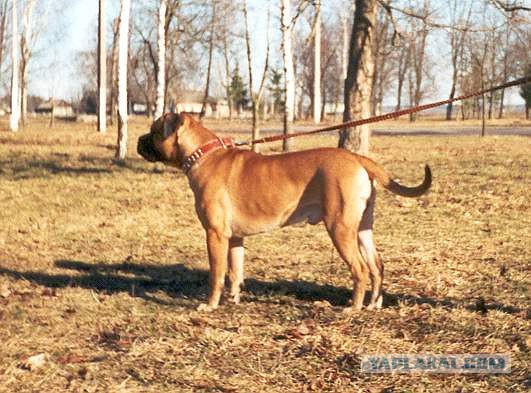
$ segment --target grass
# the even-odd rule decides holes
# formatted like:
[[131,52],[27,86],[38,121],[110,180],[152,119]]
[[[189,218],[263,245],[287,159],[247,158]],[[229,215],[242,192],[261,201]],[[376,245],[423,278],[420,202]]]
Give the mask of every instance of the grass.
[[[206,298],[208,266],[203,233],[193,209],[193,198],[185,177],[175,169],[143,162],[135,153],[136,137],[147,129],[147,122],[133,119],[130,129],[130,155],[124,166],[112,162],[115,131],[99,136],[92,125],[58,123],[53,130],[37,120],[25,132],[0,134],[0,391],[248,392],[252,391],[417,392],[421,391],[500,392],[527,391],[530,356],[529,287],[531,224],[529,191],[531,168],[530,139],[525,137],[373,137],[372,156],[406,184],[419,183],[426,161],[433,167],[434,183],[430,193],[414,201],[378,191],[375,238],[386,267],[384,309],[350,315],[341,312],[350,297],[350,278],[322,226],[296,226],[246,239],[246,287],[240,305],[227,305],[208,315],[194,310]],[[362,353],[511,353],[513,371],[508,375],[449,375],[361,374],[358,367]],[[336,145],[333,135],[296,139],[295,148]],[[33,366],[28,358],[43,353],[46,361],[41,367]],[[226,129],[227,124],[211,122],[216,129]],[[5,128],[6,119],[0,119],[0,129]]]

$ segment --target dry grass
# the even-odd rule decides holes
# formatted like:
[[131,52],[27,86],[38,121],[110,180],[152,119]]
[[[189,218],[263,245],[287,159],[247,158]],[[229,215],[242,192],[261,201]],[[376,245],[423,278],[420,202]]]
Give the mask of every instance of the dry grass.
[[[192,194],[183,175],[176,170],[143,162],[133,151],[124,166],[112,164],[114,132],[100,137],[91,125],[59,124],[52,130],[38,123],[18,135],[0,132],[0,391],[196,392],[359,391],[381,392],[434,391],[484,392],[525,391],[529,386],[529,270],[531,257],[530,178],[531,169],[530,138],[520,137],[374,137],[373,156],[405,183],[418,183],[424,162],[430,162],[434,172],[433,191],[418,200],[406,200],[381,191],[377,203],[376,240],[386,266],[385,307],[381,311],[346,315],[341,312],[350,295],[350,279],[322,227],[296,226],[247,240],[247,287],[240,306],[227,305],[208,315],[194,311],[207,294],[207,261],[202,230],[194,214]],[[491,353],[511,353],[513,364],[511,375],[370,375],[359,373],[359,355],[369,353]],[[297,148],[336,144],[332,136],[297,139]],[[147,125],[138,120],[131,125],[130,150]],[[27,363],[29,357],[44,352],[47,362],[36,368]]]

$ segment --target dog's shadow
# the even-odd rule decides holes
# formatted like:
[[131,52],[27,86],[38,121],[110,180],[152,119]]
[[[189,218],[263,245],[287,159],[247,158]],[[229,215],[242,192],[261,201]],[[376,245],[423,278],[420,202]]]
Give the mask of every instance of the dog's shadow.
[[[152,294],[157,291],[163,291],[171,298],[179,300],[205,300],[208,292],[208,270],[190,268],[183,264],[161,265],[131,262],[113,263],[93,263],[71,260],[58,260],[54,263],[58,268],[76,271],[76,274],[51,274],[33,271],[18,271],[0,267],[0,274],[29,281],[39,285],[51,288],[80,287],[110,293],[128,292],[132,296],[140,297],[157,303],[168,304],[170,303]],[[286,280],[266,281],[255,278],[246,278],[245,283],[244,295],[251,295],[253,302],[270,302],[272,296],[287,296],[303,301],[327,301],[333,306],[343,306],[348,305],[352,292],[350,288],[319,284],[302,280]],[[486,303],[482,301],[470,305],[459,299],[425,297],[385,292],[383,307],[396,307],[399,303],[412,304],[423,304],[450,309],[461,307],[473,311],[484,313],[492,309],[511,314],[523,311],[518,308],[497,303]],[[366,304],[371,293],[366,292]]]

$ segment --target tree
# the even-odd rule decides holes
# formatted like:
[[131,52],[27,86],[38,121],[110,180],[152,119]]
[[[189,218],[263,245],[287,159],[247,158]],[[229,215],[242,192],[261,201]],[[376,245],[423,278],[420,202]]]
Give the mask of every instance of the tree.
[[32,29],[34,26],[32,19],[33,10],[35,5],[35,0],[28,0],[25,4],[23,11],[23,30],[20,43],[20,90],[21,119],[23,124],[26,122],[27,116],[28,85],[28,72],[29,64],[32,54],[33,40]]
[[237,63],[233,72],[230,85],[230,98],[233,103],[236,107],[237,113],[240,114],[243,107],[246,106],[249,100],[247,96],[247,90],[244,83],[242,78],[239,73],[239,67]]
[[[525,103],[526,119],[528,120],[530,119],[531,97],[531,83],[526,83],[520,87],[520,94],[523,99],[524,99]],[[527,77],[531,77],[531,66],[528,66],[527,72],[526,75]]]
[[403,90],[406,76],[409,71],[411,60],[411,49],[409,45],[404,45],[400,51],[396,60],[397,66],[396,76],[397,80],[397,90],[395,111],[399,111],[401,108]]
[[109,121],[111,125],[114,125],[114,119],[116,111],[117,91],[117,85],[118,63],[118,48],[119,24],[119,15],[113,22],[112,28],[113,34],[113,38],[111,52],[111,65],[109,82],[110,92],[110,98],[109,102],[110,116]]
[[[426,70],[426,54],[427,38],[430,31],[429,26],[427,22],[427,18],[429,14],[429,0],[424,0],[424,5],[422,11],[423,18],[419,22],[416,18],[412,20],[412,32],[409,38],[409,43],[412,55],[411,60],[411,66],[409,70],[409,102],[410,106],[418,106],[425,92],[423,83]],[[415,121],[417,117],[417,113],[411,113],[409,117],[411,121]]]
[[[450,101],[454,98],[456,91],[459,73],[462,68],[464,59],[465,40],[468,32],[472,10],[472,6],[461,1],[455,0],[450,0],[450,4],[451,22],[454,26],[462,22],[457,18],[462,14],[464,10],[458,8],[458,4],[465,4],[465,7],[468,7],[467,15],[463,29],[449,29],[448,34],[450,44],[451,54],[452,75],[450,92],[449,97]],[[453,102],[447,103],[446,116],[446,120],[452,120]]]
[[17,14],[16,1],[13,1],[12,6],[12,54],[12,71],[11,94],[11,105],[10,126],[10,130],[14,132],[18,131],[19,127],[20,117],[19,83],[19,64],[18,43]]
[[[292,40],[292,36],[294,21],[291,17],[291,5],[289,0],[280,0],[281,28],[281,44],[284,67],[285,98],[284,117],[284,123],[283,132],[285,136],[292,132],[295,108],[295,75],[293,57]],[[289,139],[283,139],[283,151],[289,151],[291,143]]]
[[98,32],[98,95],[99,98],[98,103],[98,123],[97,128],[99,132],[104,133],[106,132],[106,115],[107,111],[106,107],[107,95],[107,79],[106,32],[106,0],[99,0]]
[[210,29],[208,46],[209,46],[208,52],[208,56],[207,75],[206,82],[203,99],[202,107],[199,116],[200,120],[205,116],[206,112],[206,107],[209,93],[211,78],[212,60],[214,48],[215,33],[216,15],[216,6],[217,2],[216,0],[212,0],[211,5],[212,9],[212,13],[210,25]]
[[[252,107],[252,139],[258,139],[260,132],[258,122],[258,112],[265,85],[265,79],[266,81],[269,65],[269,52],[270,48],[269,43],[269,19],[270,13],[268,8],[267,35],[267,46],[264,67],[260,83],[258,90],[255,95],[253,88],[253,75],[252,56],[252,52],[248,21],[247,0],[245,0],[243,6],[243,10],[245,22],[245,37],[247,53],[248,65],[249,88],[250,92]],[[252,147],[255,152],[259,152],[259,145],[255,144]]]
[[313,91],[313,116],[315,124],[319,124],[321,120],[321,50],[321,13],[320,6],[321,8],[320,0],[316,0],[315,5],[316,10],[315,21],[314,50],[314,63],[313,72],[314,76]]
[[128,48],[129,42],[129,29],[130,9],[131,5],[130,0],[121,0],[120,18],[119,27],[119,39],[118,70],[118,109],[117,113],[118,121],[118,134],[116,156],[117,160],[124,160],[127,152],[128,128],[127,129],[128,113],[127,78]]
[[4,44],[6,40],[6,36],[8,11],[8,0],[2,0],[0,3],[0,72],[2,72],[1,67],[3,63],[4,48]]
[[165,24],[166,20],[167,4],[167,0],[161,0],[158,15],[158,34],[157,38],[158,66],[156,82],[157,85],[156,90],[156,101],[155,118],[158,118],[163,115],[165,108],[165,70],[166,66],[165,62],[166,44]]
[[282,72],[275,68],[272,68],[271,70],[268,89],[273,99],[272,106],[273,113],[277,113],[283,111],[284,101],[284,90],[282,86]]
[[[372,51],[374,30],[376,19],[377,0],[356,0],[353,25],[351,36],[347,77],[345,81],[344,98],[344,112],[343,119],[345,123],[355,118],[359,119],[369,117],[371,113],[371,107],[370,103],[372,80],[374,73],[374,59]],[[368,154],[370,129],[366,124],[355,128],[345,128],[340,132],[339,147],[358,152],[362,154]]]

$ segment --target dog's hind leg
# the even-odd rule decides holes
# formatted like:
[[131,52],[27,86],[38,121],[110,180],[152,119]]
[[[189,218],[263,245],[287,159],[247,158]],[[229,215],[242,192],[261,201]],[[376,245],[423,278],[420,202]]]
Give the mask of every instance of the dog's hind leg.
[[238,304],[240,300],[240,292],[244,279],[244,254],[243,239],[234,237],[229,240],[229,270],[230,294],[230,300],[236,304]]
[[353,286],[352,309],[359,310],[362,308],[367,280],[367,267],[362,257],[356,237],[357,229],[357,224],[354,226],[344,222],[339,218],[329,224],[325,223],[330,236],[341,257],[347,264],[351,273],[353,281]]
[[[325,213],[323,219],[327,230],[333,242],[341,257],[347,264],[351,273],[353,281],[353,287],[352,308],[359,311],[363,305],[366,284],[368,280],[368,276],[367,267],[361,254],[357,235],[370,190],[370,185],[367,178],[360,178],[361,182],[352,182],[353,184],[344,184],[339,187],[331,187],[327,190],[325,205]],[[364,192],[360,193],[360,187]]]
[[375,203],[376,191],[373,184],[371,191],[371,194],[367,202],[360,226],[358,236],[362,254],[369,269],[372,289],[370,302],[367,308],[370,309],[377,309],[381,308],[383,299],[382,296],[382,290],[384,269],[375,246],[373,236],[373,216]]

